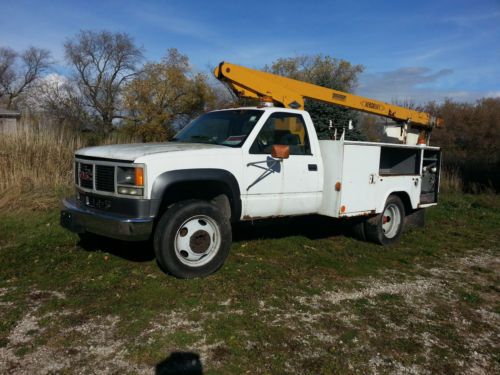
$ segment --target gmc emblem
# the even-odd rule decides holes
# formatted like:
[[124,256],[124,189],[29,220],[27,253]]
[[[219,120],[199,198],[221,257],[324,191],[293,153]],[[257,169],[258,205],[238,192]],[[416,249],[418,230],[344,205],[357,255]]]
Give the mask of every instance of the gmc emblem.
[[79,175],[80,179],[80,180],[87,181],[92,181],[92,173],[90,172],[84,171],[80,171]]

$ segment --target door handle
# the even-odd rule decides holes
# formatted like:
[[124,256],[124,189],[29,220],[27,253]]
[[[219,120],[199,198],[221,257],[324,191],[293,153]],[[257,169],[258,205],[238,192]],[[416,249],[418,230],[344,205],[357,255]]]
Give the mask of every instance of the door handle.
[[308,170],[311,171],[317,171],[318,169],[317,164],[308,164]]

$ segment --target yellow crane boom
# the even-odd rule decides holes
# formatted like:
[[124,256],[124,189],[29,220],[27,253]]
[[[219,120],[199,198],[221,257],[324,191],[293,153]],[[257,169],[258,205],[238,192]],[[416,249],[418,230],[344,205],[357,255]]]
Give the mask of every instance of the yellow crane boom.
[[376,100],[331,89],[269,73],[248,68],[222,61],[214,71],[215,77],[228,85],[238,97],[260,99],[268,97],[272,99],[275,104],[286,108],[303,109],[305,98],[319,101],[389,118],[399,122],[403,122],[414,127],[421,129],[421,135],[428,139],[428,132],[435,126],[439,127],[443,126],[443,120],[432,116],[428,113],[414,110]]

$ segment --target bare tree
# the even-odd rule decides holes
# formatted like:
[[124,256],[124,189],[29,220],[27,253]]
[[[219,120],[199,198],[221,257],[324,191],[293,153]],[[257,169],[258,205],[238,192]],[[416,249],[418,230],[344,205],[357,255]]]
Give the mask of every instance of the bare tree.
[[142,51],[134,43],[129,35],[122,33],[111,33],[107,31],[96,32],[87,30],[79,33],[64,44],[66,60],[75,68],[75,79],[86,105],[96,120],[96,124],[102,133],[107,133],[113,129],[113,120],[121,117],[119,105],[123,84],[135,74],[137,64],[142,58]]
[[215,94],[208,82],[207,75],[193,72],[187,56],[182,54],[176,49],[169,49],[161,62],[146,64],[138,75],[129,83],[124,91],[124,99],[130,115],[127,130],[133,134],[139,136],[145,141],[163,141],[172,138],[175,133],[175,128],[183,125],[199,115],[212,106],[215,101]]
[[0,47],[0,99],[5,100],[8,109],[12,108],[19,96],[35,82],[47,69],[50,65],[50,53],[48,50],[32,47],[30,47],[21,53],[19,53],[9,48]]
[[74,129],[83,130],[89,130],[87,128],[92,122],[82,97],[75,83],[67,78],[57,74],[49,74],[32,86],[23,96],[22,101],[22,105],[39,115],[48,116],[55,123],[68,126]]

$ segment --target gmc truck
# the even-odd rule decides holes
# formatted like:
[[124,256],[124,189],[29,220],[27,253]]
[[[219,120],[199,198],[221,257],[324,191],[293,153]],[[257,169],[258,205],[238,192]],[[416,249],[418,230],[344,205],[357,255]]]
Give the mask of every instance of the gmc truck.
[[[259,106],[219,110],[206,113],[193,121],[178,133],[170,142],[101,146],[81,149],[75,152],[74,169],[76,195],[63,201],[61,225],[85,238],[90,233],[128,241],[152,240],[157,261],[164,270],[180,278],[204,277],[220,269],[229,253],[232,239],[231,226],[234,222],[289,216],[317,214],[335,218],[350,218],[358,237],[384,245],[397,242],[409,218],[421,215],[423,209],[437,204],[439,187],[440,149],[412,140],[407,121],[398,128],[399,135],[404,134],[405,144],[350,141],[343,139],[319,140],[309,113],[304,110],[275,106],[281,102],[271,95],[271,101]],[[417,123],[418,140],[422,139],[422,127]],[[234,82],[241,84],[242,78]]]

